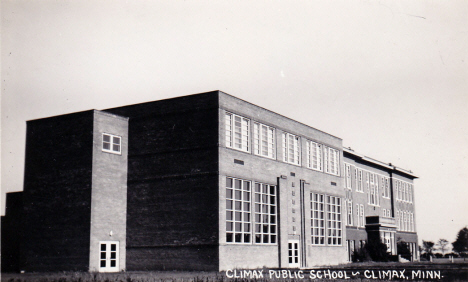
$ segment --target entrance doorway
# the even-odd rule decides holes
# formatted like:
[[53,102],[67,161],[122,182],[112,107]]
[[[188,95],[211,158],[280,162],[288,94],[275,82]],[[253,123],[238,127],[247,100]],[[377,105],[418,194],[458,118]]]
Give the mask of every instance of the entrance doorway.
[[289,267],[298,267],[300,266],[299,261],[299,240],[289,240],[288,243],[288,255]]
[[100,241],[99,244],[99,257],[100,255],[99,264],[99,272],[119,272],[119,241]]

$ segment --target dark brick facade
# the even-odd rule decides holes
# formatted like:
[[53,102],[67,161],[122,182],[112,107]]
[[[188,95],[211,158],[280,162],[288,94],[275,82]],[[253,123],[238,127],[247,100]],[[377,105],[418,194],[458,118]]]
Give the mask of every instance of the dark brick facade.
[[172,99],[128,106],[106,111],[129,118],[128,184],[127,235],[127,270],[182,269],[217,270],[218,214],[218,92],[212,92]]
[[16,272],[20,271],[19,267],[20,259],[20,246],[21,242],[20,237],[22,233],[23,202],[23,192],[6,193],[6,209],[5,216],[1,216],[1,268],[2,272]]
[[89,256],[91,186],[93,111],[87,111],[78,113],[44,119],[29,121],[27,125],[25,175],[24,182],[24,229],[22,237],[21,255],[22,259],[21,268],[27,271],[84,270],[88,270]]

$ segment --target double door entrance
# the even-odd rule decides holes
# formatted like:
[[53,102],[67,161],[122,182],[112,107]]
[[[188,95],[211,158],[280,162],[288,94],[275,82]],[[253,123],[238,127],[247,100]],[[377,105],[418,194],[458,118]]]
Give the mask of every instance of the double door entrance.
[[99,244],[99,272],[119,272],[119,241],[100,241]]

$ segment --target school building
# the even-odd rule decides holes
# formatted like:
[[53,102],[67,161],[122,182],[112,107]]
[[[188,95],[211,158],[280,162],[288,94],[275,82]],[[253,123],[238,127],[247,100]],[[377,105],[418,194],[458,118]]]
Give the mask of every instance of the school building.
[[75,270],[108,272],[140,270],[224,270],[238,268],[303,268],[344,263],[352,260],[354,254],[370,240],[381,240],[392,255],[397,255],[397,240],[404,241],[412,251],[412,259],[418,260],[413,181],[418,178],[410,171],[362,155],[342,146],[342,139],[222,92],[215,91],[104,110],[93,110],[27,121],[24,191],[7,194],[6,214],[2,219],[2,271],[42,271]]

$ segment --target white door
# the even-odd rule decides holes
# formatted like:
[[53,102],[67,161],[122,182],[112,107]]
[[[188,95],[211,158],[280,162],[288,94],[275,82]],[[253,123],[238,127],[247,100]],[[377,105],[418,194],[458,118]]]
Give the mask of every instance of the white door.
[[99,272],[119,272],[119,241],[101,241],[99,248]]
[[298,267],[300,266],[299,261],[299,240],[289,240],[288,243],[288,255],[289,267]]

